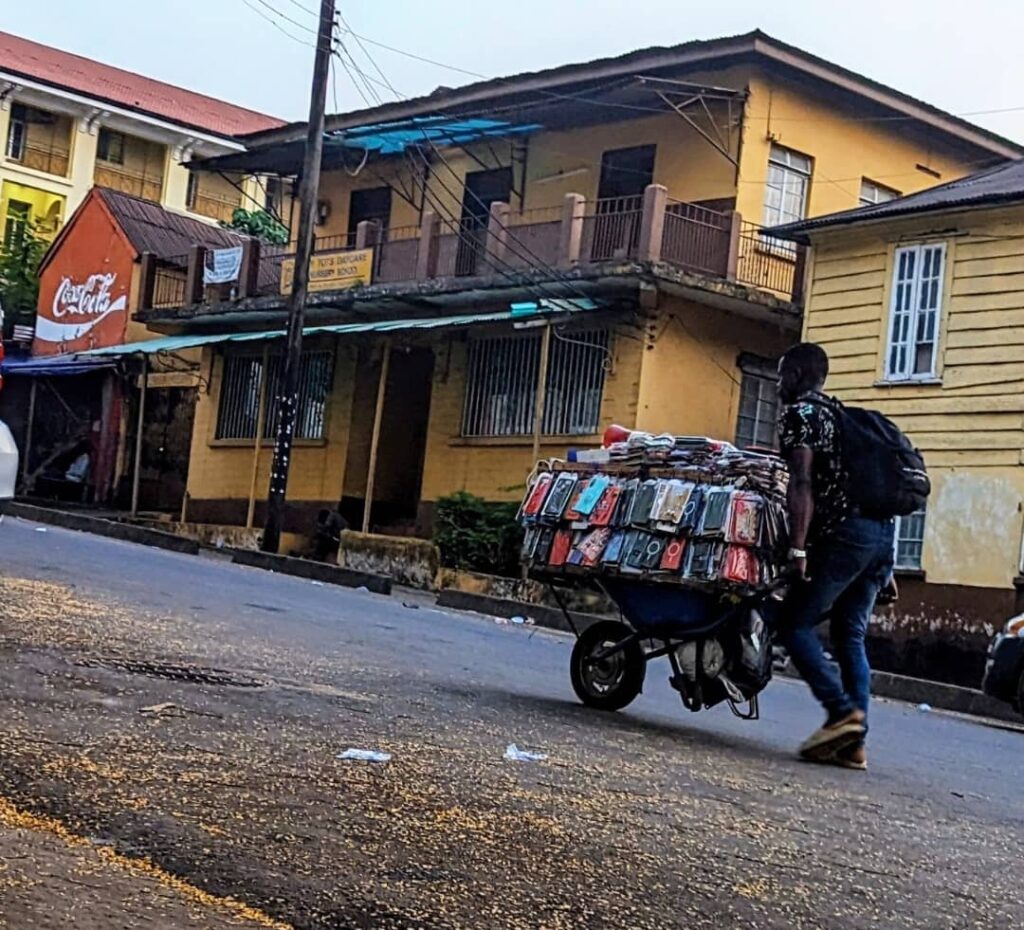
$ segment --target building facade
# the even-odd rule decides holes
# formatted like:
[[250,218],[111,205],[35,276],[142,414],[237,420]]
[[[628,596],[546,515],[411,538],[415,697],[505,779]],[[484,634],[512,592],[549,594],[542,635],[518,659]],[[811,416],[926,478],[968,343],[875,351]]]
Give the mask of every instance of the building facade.
[[[896,564],[904,583],[900,607],[881,623],[891,625],[893,636],[921,645],[937,638],[948,650],[947,662],[958,661],[968,682],[977,686],[985,648],[993,630],[1021,608],[1024,493],[1024,364],[1021,349],[1024,315],[1024,162],[1018,161],[909,197],[784,228],[777,233],[813,245],[803,336],[824,346],[833,360],[827,389],[844,401],[881,410],[895,420],[924,454],[934,486],[925,511],[898,521]],[[971,653],[966,659],[955,652],[958,647]]]
[[228,220],[235,207],[261,205],[264,196],[253,180],[231,175],[193,178],[184,166],[192,154],[215,155],[242,149],[234,136],[280,125],[274,118],[4,33],[0,33],[0,202],[0,247],[17,235],[19,228],[30,224],[46,237],[52,237],[96,184],[212,220]]
[[[775,437],[774,361],[800,334],[804,278],[803,247],[762,235],[763,227],[923,189],[1018,154],[1017,146],[887,88],[759,34],[660,49],[437,93],[426,98],[328,118],[308,319],[311,331],[289,491],[292,531],[303,532],[319,507],[341,505],[351,521],[395,532],[428,533],[436,499],[462,489],[496,501],[517,498],[537,452],[561,457],[568,446],[593,446],[612,421],[633,428],[713,435],[749,445],[772,445]],[[264,248],[232,301],[197,293],[178,305],[143,306],[138,318],[184,340],[221,334],[204,348],[203,375],[210,389],[199,398],[189,478],[189,519],[229,523],[254,510],[258,524],[268,480],[273,414],[259,399],[276,396],[280,342],[232,336],[280,330],[292,257],[286,248]],[[195,169],[278,175],[285,191],[301,160],[302,126],[246,138],[249,152],[198,162]]]

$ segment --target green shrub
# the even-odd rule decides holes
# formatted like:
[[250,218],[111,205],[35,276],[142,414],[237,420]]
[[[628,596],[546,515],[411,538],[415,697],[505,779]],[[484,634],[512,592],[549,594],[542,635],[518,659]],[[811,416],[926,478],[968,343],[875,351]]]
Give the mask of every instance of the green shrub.
[[519,570],[519,553],[522,542],[523,532],[516,519],[518,505],[514,503],[490,503],[465,491],[439,498],[436,505],[434,539],[441,553],[442,564],[447,567],[472,570],[515,577]]

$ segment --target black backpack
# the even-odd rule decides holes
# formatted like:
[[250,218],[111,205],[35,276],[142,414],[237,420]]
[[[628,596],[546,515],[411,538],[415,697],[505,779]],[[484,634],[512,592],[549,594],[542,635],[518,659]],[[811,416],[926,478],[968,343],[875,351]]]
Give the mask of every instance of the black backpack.
[[803,398],[832,410],[836,415],[839,429],[841,460],[847,474],[847,494],[863,516],[880,519],[909,515],[923,509],[932,488],[923,457],[906,436],[894,423],[878,411],[846,406],[834,398]]

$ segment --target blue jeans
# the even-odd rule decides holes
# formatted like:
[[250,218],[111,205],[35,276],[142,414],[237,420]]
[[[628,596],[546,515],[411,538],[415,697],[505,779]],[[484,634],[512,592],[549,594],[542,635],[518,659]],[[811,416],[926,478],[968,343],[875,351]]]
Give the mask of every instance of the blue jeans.
[[[808,571],[809,581],[795,583],[783,606],[779,631],[781,639],[796,667],[832,720],[838,719],[858,708],[867,714],[870,691],[870,671],[865,648],[865,638],[877,595],[893,572],[894,521],[849,517],[826,539],[809,550]],[[815,628],[830,615],[833,647],[839,666],[839,672],[827,661]]]

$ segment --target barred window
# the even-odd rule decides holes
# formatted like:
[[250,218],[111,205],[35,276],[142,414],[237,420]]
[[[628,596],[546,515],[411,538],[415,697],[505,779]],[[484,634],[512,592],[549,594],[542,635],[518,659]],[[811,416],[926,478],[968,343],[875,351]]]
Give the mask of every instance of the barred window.
[[739,364],[742,374],[739,409],[736,430],[736,444],[739,448],[760,447],[775,450],[778,446],[778,428],[779,406],[777,387],[777,363],[763,358],[743,355],[740,359]]
[[[241,353],[225,354],[216,433],[216,439],[254,439],[257,431],[263,359],[261,355]],[[333,353],[329,351],[303,352],[299,376],[299,392],[294,435],[296,439],[322,439],[325,435],[325,415],[326,401],[331,388]],[[275,436],[280,393],[283,386],[284,358],[280,353],[269,357],[267,389],[268,406],[262,438],[269,439]]]
[[[469,344],[467,382],[463,413],[462,436],[473,437],[531,435],[533,431],[541,348],[541,334],[536,332],[471,339]],[[609,339],[608,330],[594,330],[552,335],[541,432],[547,435],[591,435],[599,429]]]
[[923,547],[925,524],[925,509],[913,514],[897,518],[895,530],[895,568],[905,570],[920,570],[922,566]]

